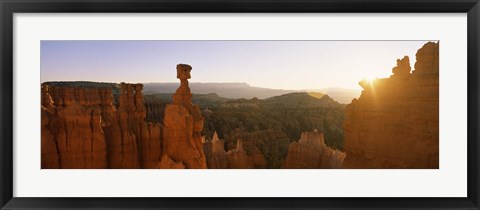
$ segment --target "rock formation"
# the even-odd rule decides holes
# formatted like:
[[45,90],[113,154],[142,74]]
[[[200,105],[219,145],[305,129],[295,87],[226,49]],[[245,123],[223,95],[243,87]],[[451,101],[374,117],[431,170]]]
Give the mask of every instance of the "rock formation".
[[320,133],[315,130],[314,132],[303,132],[299,141],[297,142],[292,142],[289,147],[287,157],[285,161],[284,168],[287,169],[312,169],[341,168],[344,159],[346,154],[340,151],[330,148],[325,145],[324,139],[324,135]]
[[224,148],[224,141],[219,139],[217,133],[215,132],[211,141],[207,141],[203,143],[203,146],[206,157],[207,163],[209,169],[226,169],[228,165],[226,156],[226,152]]
[[345,137],[344,142],[344,149],[347,155],[343,165],[344,168],[439,168],[439,162],[439,43],[429,42],[416,52],[415,70],[410,73],[411,69],[407,55],[402,59],[397,60],[397,66],[392,69],[393,74],[390,78],[378,79],[371,82],[363,81],[359,83],[364,89],[360,97],[346,107],[346,116],[344,124]]
[[224,140],[219,139],[217,133],[215,132],[211,141],[206,141],[202,144],[206,155],[208,168],[211,169],[252,169],[254,168],[259,169],[266,168],[267,164],[265,159],[261,152],[253,145],[248,146],[249,150],[244,149],[243,141],[239,139],[237,141],[236,148],[225,152],[224,145]]
[[229,150],[226,154],[226,156],[228,164],[228,168],[233,169],[244,169],[253,168],[253,167],[252,163],[251,165],[248,159],[247,154],[244,149],[242,144],[242,140],[238,138],[237,142],[237,146],[234,150]]
[[[108,157],[110,161],[109,168],[141,168],[140,162],[141,148],[140,144],[142,135],[143,122],[146,112],[142,103],[141,84],[134,85],[122,83],[120,92],[118,109],[114,112],[110,112],[110,108],[106,108],[105,124],[107,125],[104,130],[108,146]],[[109,102],[114,101],[109,98]]]
[[176,162],[171,159],[168,155],[164,155],[159,163],[157,168],[160,169],[185,169],[185,165],[182,162],[178,161]]
[[254,143],[255,142],[250,141],[248,142],[242,142],[242,146],[246,152],[249,164],[249,168],[262,169],[266,169],[268,166],[267,162],[263,154],[262,153]]
[[118,108],[115,106],[114,97],[110,88],[89,88],[42,85],[42,168],[152,168],[156,167],[160,158],[160,139],[161,128],[158,124],[144,123],[145,109],[142,102],[141,84],[128,84],[122,83],[119,95]]
[[173,97],[173,104],[166,104],[164,120],[163,122],[165,127],[163,135],[163,154],[168,156],[174,161],[180,161],[184,164],[186,168],[195,168],[202,169],[207,168],[207,165],[205,155],[203,151],[201,132],[203,128],[204,119],[202,115],[199,107],[191,102],[192,95],[188,84],[188,80],[190,77],[191,66],[184,64],[177,64],[177,78],[182,82]]
[[52,97],[48,92],[50,88],[47,86],[42,86],[41,89],[41,168],[60,168],[59,155],[59,149],[55,140],[54,132],[53,134],[49,128],[51,123],[54,119],[55,109]]
[[403,56],[405,57],[401,59],[397,59],[397,66],[395,66],[392,70],[393,75],[390,77],[394,78],[403,79],[409,76],[411,72],[411,68],[409,58],[408,56]]
[[[182,83],[173,97],[173,104],[167,104],[163,112],[157,104],[146,101],[151,112],[150,122],[146,122],[147,110],[145,106],[142,93],[143,85],[122,83],[112,88],[110,84],[95,87],[96,83],[90,83],[84,87],[75,84],[57,82],[52,85],[42,84],[41,123],[42,129],[41,140],[42,154],[41,167],[45,169],[52,168],[207,168],[200,135],[203,127],[203,119],[199,107],[191,103],[191,95],[187,80],[190,76],[191,67],[180,63],[177,67],[177,76]],[[157,120],[163,118],[163,125]],[[157,116],[164,113],[165,117]]]
[[106,143],[101,126],[101,105],[104,92],[93,89],[69,88],[61,88],[42,86],[42,168],[104,168],[107,166],[106,151]]

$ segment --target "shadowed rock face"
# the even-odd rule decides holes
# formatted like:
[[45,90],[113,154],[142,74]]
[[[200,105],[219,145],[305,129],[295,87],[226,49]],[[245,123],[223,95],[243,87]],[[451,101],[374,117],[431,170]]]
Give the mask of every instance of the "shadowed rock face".
[[188,86],[188,80],[190,77],[191,66],[184,64],[179,64],[177,67],[177,78],[179,78],[181,82],[180,86],[173,97],[173,104],[166,104],[165,115],[163,121],[165,127],[163,135],[164,139],[163,144],[163,154],[168,156],[174,161],[180,161],[187,168],[192,168],[205,169],[207,166],[205,155],[203,151],[201,133],[203,127],[204,119],[198,106],[191,103],[192,95]]
[[243,147],[242,140],[238,139],[240,140],[237,140],[237,146],[235,149],[227,151],[226,155],[228,166],[228,168],[233,169],[243,169],[254,168],[253,164],[250,164],[249,160],[245,151]]
[[297,142],[292,142],[289,147],[288,154],[284,166],[285,169],[314,169],[341,168],[344,159],[346,154],[337,150],[327,147],[324,142],[324,135],[316,131],[312,132],[303,132],[299,141]]
[[208,168],[215,169],[226,169],[228,165],[226,156],[226,152],[224,148],[224,141],[219,139],[217,133],[215,132],[211,141],[204,142],[203,145],[204,150],[206,157]]
[[393,75],[390,77],[397,79],[403,79],[407,77],[411,74],[411,68],[409,58],[408,56],[403,56],[405,57],[401,59],[397,59],[397,66],[395,66],[392,70]]
[[117,110],[111,88],[89,88],[42,85],[42,133],[41,137],[42,147],[42,168],[153,168],[157,167],[161,152],[160,144],[161,138],[161,128],[160,124],[144,123],[145,109],[142,102],[142,84],[129,84],[121,83]]
[[439,168],[439,162],[439,47],[438,43],[429,42],[416,52],[415,70],[410,74],[410,66],[408,57],[397,60],[397,66],[392,69],[393,75],[389,78],[375,80],[370,83],[363,81],[359,83],[364,89],[358,100],[354,99],[351,104],[346,107],[346,116],[344,124],[345,137],[344,146],[347,156],[343,165],[344,168]]
[[236,148],[225,152],[224,145],[224,141],[218,138],[217,132],[215,132],[211,141],[207,141],[203,143],[203,147],[206,155],[207,160],[208,168],[213,169],[251,169],[255,168],[260,169],[268,167],[266,161],[264,157],[255,145],[250,145],[249,148],[250,154],[248,154],[244,147],[242,140],[238,139],[237,142]]

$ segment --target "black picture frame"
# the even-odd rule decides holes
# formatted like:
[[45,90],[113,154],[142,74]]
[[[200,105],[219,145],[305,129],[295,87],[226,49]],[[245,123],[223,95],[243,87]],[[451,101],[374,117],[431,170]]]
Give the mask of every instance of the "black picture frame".
[[[90,209],[274,209],[370,209],[374,208],[417,209],[479,209],[479,146],[478,142],[479,130],[478,124],[479,114],[478,110],[479,88],[479,18],[480,6],[477,0],[407,0],[403,1],[395,0],[339,0],[335,1],[327,0],[233,0],[229,1],[213,0],[89,0],[82,1],[76,0],[0,0],[1,16],[1,51],[0,62],[1,66],[0,105],[1,126],[0,131],[1,138],[0,151],[1,164],[0,169],[0,206],[4,209],[65,209],[69,208]],[[272,13],[286,12],[291,13],[425,13],[468,13],[468,151],[468,186],[467,190],[468,196],[464,198],[399,198],[40,198],[13,197],[13,111],[16,107],[13,103],[13,13],[118,13],[200,13],[204,12],[223,13],[257,13],[261,12]]]

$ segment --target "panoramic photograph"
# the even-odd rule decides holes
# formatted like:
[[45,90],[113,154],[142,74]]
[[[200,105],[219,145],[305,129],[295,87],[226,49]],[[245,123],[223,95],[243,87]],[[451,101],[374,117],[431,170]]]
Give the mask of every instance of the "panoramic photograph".
[[303,41],[157,40],[43,40],[41,44],[40,65],[41,107],[41,169],[439,169],[439,40],[408,41]]

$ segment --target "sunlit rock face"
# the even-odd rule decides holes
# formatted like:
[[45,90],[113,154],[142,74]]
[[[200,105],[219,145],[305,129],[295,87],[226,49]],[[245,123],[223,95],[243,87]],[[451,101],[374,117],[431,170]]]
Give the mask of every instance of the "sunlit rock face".
[[181,84],[174,95],[172,104],[166,104],[165,113],[163,121],[164,126],[163,139],[163,153],[176,162],[181,162],[186,168],[203,169],[207,168],[207,165],[205,155],[203,151],[201,132],[203,128],[204,118],[201,113],[200,108],[196,105],[192,104],[191,100],[192,96],[188,84],[188,80],[190,77],[191,66],[184,64],[179,64],[177,67],[177,76],[180,80]]
[[[142,93],[143,85],[122,83],[114,86],[118,91],[114,96],[112,88],[105,88],[97,86],[81,87],[67,83],[58,86],[42,85],[41,125],[42,129],[41,139],[42,155],[41,167],[46,168],[201,168],[208,168],[203,150],[200,133],[203,127],[203,117],[198,106],[191,103],[191,95],[188,83],[191,69],[190,65],[180,64],[177,67],[177,76],[180,80],[181,84],[174,96],[172,104],[167,104],[164,111],[155,104],[150,103],[149,109],[155,109],[149,121],[154,122],[146,122],[147,108],[145,107]],[[157,123],[158,119],[163,119],[163,124]]]
[[58,87],[42,86],[42,168],[104,168],[107,166],[106,147],[106,140],[103,134],[101,121],[102,111],[101,107],[106,100],[102,100],[109,93],[103,90],[62,87]]
[[314,169],[341,168],[343,161],[345,157],[345,153],[331,148],[325,145],[324,139],[324,135],[316,131],[312,132],[303,132],[299,141],[297,142],[292,142],[289,147],[288,154],[284,166],[285,169]]
[[439,43],[429,42],[416,52],[415,70],[410,73],[411,69],[407,55],[402,59],[397,60],[397,66],[392,69],[393,74],[390,78],[378,79],[371,82],[363,81],[359,83],[364,89],[360,97],[346,107],[346,116],[344,124],[344,150],[348,154],[343,164],[343,168],[439,168]]
[[[110,168],[141,168],[139,155],[141,155],[139,145],[141,140],[143,120],[146,112],[142,103],[137,102],[141,102],[141,94],[138,89],[140,89],[142,85],[134,85],[122,83],[121,85],[121,89],[118,108],[115,112],[111,114],[107,112],[105,118],[107,127],[105,129],[105,135],[107,136],[109,148],[109,153],[108,155],[111,161]],[[139,101],[135,100],[139,97]]]
[[52,168],[155,168],[160,160],[161,150],[161,125],[144,122],[146,112],[142,102],[142,84],[129,84],[121,83],[118,104],[118,109],[114,103],[114,97],[110,88],[91,88],[42,85],[42,105],[41,109],[42,129],[41,139],[42,147],[42,155],[41,168]]

